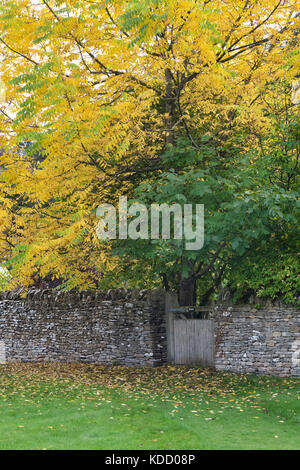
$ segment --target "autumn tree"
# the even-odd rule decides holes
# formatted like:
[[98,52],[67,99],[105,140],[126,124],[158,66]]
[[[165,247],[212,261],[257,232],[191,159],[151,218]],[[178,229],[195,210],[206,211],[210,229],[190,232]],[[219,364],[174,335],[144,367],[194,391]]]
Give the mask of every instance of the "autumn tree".
[[[299,26],[295,0],[195,0],[91,1],[69,0],[0,0],[0,72],[6,95],[1,111],[1,146],[0,205],[1,258],[10,266],[14,281],[25,286],[46,275],[62,279],[65,288],[97,287],[101,272],[112,273],[117,279],[124,260],[97,239],[95,209],[101,202],[116,202],[121,193],[132,197],[145,182],[163,187],[171,166],[178,185],[188,174],[197,190],[192,200],[202,202],[204,178],[209,178],[209,187],[216,200],[209,210],[215,218],[221,217],[217,194],[226,188],[228,203],[239,193],[242,198],[247,190],[247,178],[243,180],[239,189],[234,182],[243,154],[249,159],[241,174],[247,176],[251,162],[248,156],[250,149],[259,149],[261,141],[270,131],[273,124],[264,104],[264,91],[268,83],[292,82],[297,73],[297,34]],[[203,261],[203,252],[186,256],[178,255],[169,274],[179,288],[181,303],[190,303],[194,300],[196,282],[200,273],[215,276],[217,281],[223,275],[222,266],[215,272],[217,262],[224,252],[237,249],[229,234],[220,239],[217,225]],[[138,255],[132,254],[131,262],[130,269],[139,264]],[[168,273],[161,271],[161,275],[165,282]]]

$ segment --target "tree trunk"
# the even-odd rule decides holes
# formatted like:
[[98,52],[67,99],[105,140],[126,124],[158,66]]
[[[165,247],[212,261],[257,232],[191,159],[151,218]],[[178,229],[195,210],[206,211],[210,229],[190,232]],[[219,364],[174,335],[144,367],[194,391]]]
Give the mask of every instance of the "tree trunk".
[[195,293],[196,289],[196,282],[194,278],[194,277],[185,278],[181,276],[178,293],[179,303],[180,306],[190,306],[195,305],[196,301],[196,297]]

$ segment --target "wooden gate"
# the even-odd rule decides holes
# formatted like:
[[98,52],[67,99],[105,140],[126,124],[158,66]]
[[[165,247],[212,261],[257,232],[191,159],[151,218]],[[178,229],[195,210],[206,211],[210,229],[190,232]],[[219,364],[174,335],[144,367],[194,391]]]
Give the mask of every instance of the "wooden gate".
[[178,319],[174,318],[173,332],[174,344],[174,360],[175,364],[197,364],[205,366],[214,366],[214,323],[212,320],[192,319]]

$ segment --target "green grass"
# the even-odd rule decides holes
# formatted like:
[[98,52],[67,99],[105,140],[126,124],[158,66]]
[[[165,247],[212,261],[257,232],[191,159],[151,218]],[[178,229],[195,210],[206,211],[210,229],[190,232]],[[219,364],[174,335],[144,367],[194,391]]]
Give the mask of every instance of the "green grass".
[[87,365],[57,365],[20,365],[0,366],[0,449],[149,449],[154,450],[185,449],[189,450],[216,449],[300,449],[300,379],[284,379],[230,374],[192,367],[134,368],[93,366]]

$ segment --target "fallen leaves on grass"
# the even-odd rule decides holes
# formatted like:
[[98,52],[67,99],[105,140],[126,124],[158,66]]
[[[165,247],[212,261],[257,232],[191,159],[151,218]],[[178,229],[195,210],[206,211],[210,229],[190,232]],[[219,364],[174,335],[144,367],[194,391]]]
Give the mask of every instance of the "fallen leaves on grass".
[[[52,400],[66,396],[71,404],[81,400],[79,411],[83,413],[87,403],[93,402],[95,406],[100,406],[103,402],[111,404],[111,393],[122,393],[131,400],[148,400],[140,413],[148,414],[149,406],[155,406],[155,400],[159,400],[170,404],[170,412],[172,416],[178,416],[180,409],[190,406],[192,415],[196,418],[205,414],[216,414],[216,406],[219,411],[226,409],[243,412],[246,407],[251,407],[258,412],[267,413],[263,400],[278,402],[284,396],[291,394],[299,394],[299,379],[290,378],[261,377],[242,374],[233,374],[225,372],[216,372],[210,368],[204,368],[183,366],[145,367],[104,366],[87,364],[32,364],[12,363],[0,366],[0,402],[10,405],[15,400],[21,400],[28,403],[34,403],[38,409],[43,400]],[[126,411],[130,411],[130,406],[122,402],[122,407],[127,407]],[[282,420],[281,415],[276,418]],[[219,418],[206,418],[206,420]]]

